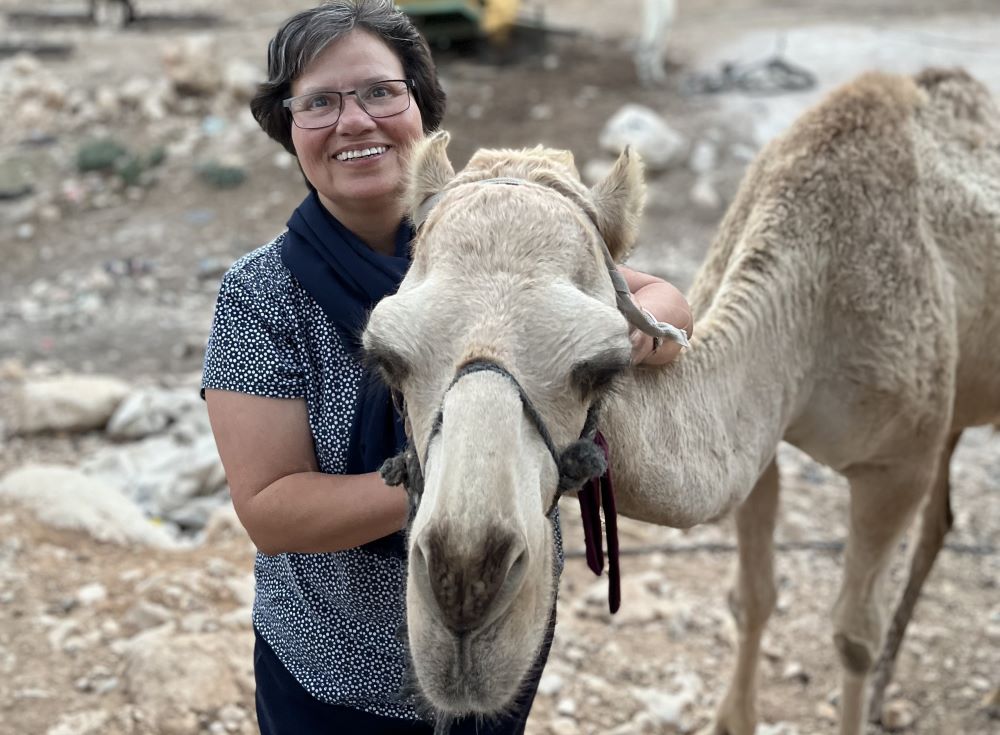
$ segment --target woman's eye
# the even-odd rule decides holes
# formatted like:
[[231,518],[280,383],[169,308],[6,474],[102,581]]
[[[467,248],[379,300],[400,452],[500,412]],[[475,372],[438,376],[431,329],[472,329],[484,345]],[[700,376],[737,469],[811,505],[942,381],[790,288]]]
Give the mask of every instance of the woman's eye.
[[316,110],[323,109],[330,106],[331,102],[329,96],[322,94],[312,96],[306,102],[305,109],[312,110]]
[[377,85],[369,88],[367,92],[366,97],[370,99],[377,99],[386,97],[390,95],[388,87],[381,85]]

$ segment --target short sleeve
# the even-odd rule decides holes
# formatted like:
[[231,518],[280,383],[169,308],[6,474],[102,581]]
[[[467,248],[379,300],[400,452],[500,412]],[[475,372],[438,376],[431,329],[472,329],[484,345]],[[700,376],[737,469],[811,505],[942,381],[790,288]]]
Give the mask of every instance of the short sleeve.
[[262,288],[231,271],[224,278],[221,285],[205,356],[202,389],[217,389],[278,398],[300,398],[305,396],[305,379],[300,349],[296,335],[297,320],[285,294]]

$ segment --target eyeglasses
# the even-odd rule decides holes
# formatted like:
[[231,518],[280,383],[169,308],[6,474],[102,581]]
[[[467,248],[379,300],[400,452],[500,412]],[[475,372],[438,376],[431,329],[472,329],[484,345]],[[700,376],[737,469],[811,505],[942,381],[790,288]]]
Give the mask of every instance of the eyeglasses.
[[304,129],[316,129],[328,127],[337,123],[343,110],[345,96],[354,95],[361,109],[372,118],[385,118],[400,114],[410,107],[410,89],[415,85],[411,79],[379,81],[364,88],[342,92],[332,91],[320,91],[283,100],[283,107],[288,108],[297,127]]

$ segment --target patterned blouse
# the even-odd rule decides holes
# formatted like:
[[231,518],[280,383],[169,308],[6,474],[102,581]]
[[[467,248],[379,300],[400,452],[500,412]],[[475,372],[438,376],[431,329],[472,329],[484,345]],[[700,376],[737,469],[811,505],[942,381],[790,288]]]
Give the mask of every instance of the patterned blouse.
[[[296,680],[316,699],[389,717],[419,719],[413,704],[401,695],[405,668],[404,650],[399,635],[405,615],[405,559],[399,555],[401,533],[389,539],[334,553],[257,555],[255,565],[256,590],[252,622]],[[345,348],[334,325],[281,261],[280,249],[284,234],[237,261],[223,277],[205,358],[202,387],[270,397],[305,400],[319,469],[332,474],[344,474],[352,419],[363,372],[361,365]],[[555,514],[557,569],[562,570],[562,551]]]

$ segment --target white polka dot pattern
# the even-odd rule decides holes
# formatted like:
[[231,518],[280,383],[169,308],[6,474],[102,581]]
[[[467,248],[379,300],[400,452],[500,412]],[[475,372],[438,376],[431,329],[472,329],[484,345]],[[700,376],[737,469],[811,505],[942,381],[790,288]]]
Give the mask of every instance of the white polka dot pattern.
[[[405,657],[398,633],[403,622],[404,560],[383,543],[327,554],[257,555],[255,566],[256,586],[253,622],[284,664],[305,689],[322,701],[350,706],[379,715],[417,719],[413,706],[400,699]],[[236,261],[223,279],[206,353],[202,387],[273,397],[305,398],[320,471],[343,473],[354,407],[363,373],[362,367],[345,349],[333,323],[282,263],[279,249],[284,236]]]

